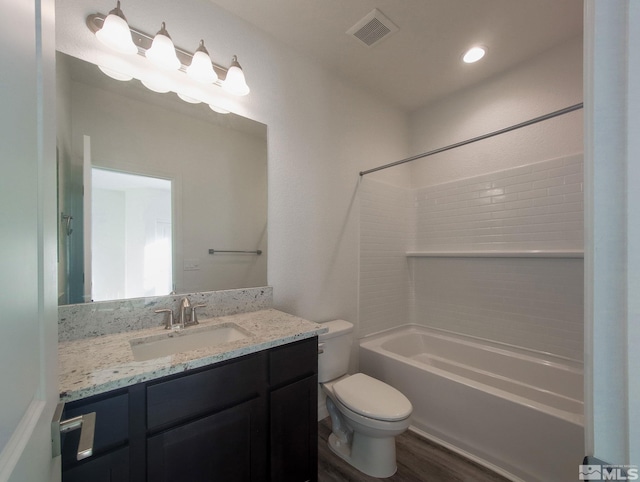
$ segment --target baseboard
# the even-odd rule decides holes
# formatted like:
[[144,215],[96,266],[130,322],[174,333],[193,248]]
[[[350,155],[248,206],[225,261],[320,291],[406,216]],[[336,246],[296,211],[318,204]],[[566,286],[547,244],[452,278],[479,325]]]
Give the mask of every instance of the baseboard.
[[513,482],[526,482],[525,480],[492,463],[487,461],[456,446],[411,425],[409,430],[424,438],[444,447],[496,473],[508,479]]

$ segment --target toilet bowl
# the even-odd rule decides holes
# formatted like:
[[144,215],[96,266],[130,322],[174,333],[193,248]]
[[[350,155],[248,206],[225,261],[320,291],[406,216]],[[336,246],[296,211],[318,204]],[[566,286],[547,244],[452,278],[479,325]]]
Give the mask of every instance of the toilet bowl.
[[410,425],[412,406],[410,402],[401,392],[381,381],[361,373],[346,375],[351,344],[351,333],[353,325],[342,320],[337,320],[324,325],[329,327],[329,333],[320,336],[320,345],[323,351],[319,359],[319,379],[323,391],[327,396],[327,407],[332,423],[332,433],[329,438],[329,447],[334,453],[365,474],[380,478],[391,477],[396,471],[395,436],[404,432]]

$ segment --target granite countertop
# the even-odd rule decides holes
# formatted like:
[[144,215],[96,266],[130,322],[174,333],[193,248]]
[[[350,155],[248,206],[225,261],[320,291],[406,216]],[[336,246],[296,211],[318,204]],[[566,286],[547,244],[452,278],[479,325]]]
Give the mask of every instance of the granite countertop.
[[221,344],[211,347],[184,352],[145,361],[134,361],[129,341],[138,338],[169,333],[163,326],[59,343],[59,385],[61,401],[69,402],[123,387],[223,361],[314,336],[327,331],[323,326],[274,309],[256,311],[201,320],[197,327],[187,327],[184,332],[229,322],[233,322],[253,335],[242,339]]

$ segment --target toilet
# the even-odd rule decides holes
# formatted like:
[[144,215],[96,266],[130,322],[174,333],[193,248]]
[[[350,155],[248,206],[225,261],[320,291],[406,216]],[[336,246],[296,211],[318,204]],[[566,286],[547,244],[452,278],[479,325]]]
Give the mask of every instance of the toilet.
[[353,324],[343,320],[336,320],[321,324],[329,329],[328,333],[319,335],[319,381],[326,396],[327,409],[331,417],[332,431],[328,442],[330,450],[366,475],[380,478],[391,477],[396,471],[395,436],[404,432],[410,425],[412,406],[409,400],[401,392],[381,381],[361,373],[347,375],[351,351]]

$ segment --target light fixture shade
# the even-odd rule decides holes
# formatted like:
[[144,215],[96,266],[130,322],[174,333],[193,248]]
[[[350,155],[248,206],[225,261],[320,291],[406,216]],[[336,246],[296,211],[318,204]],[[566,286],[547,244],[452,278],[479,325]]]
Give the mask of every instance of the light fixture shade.
[[96,32],[96,36],[100,42],[112,49],[125,54],[134,54],[139,51],[132,39],[131,32],[125,17],[120,7],[120,1],[118,0],[116,8],[111,11],[104,21],[102,28]]
[[202,39],[198,48],[194,54],[190,66],[185,70],[188,76],[197,81],[205,83],[213,83],[219,78],[213,68],[209,54],[204,45],[204,41]]
[[182,92],[177,92],[177,96],[182,100],[188,103],[194,104],[198,104],[202,102],[202,101],[194,97],[188,95]]
[[229,114],[230,112],[229,110],[219,107],[213,104],[209,104],[210,109],[215,112],[221,114]]
[[158,75],[150,76],[143,79],[141,79],[141,83],[148,89],[154,92],[161,93],[166,93],[171,90],[168,82],[162,76]]
[[180,68],[181,64],[177,57],[174,45],[166,29],[164,21],[160,30],[153,39],[152,46],[147,50],[145,55],[152,63],[161,68],[168,70],[176,70]]
[[240,96],[247,95],[250,91],[245,79],[243,71],[237,60],[237,58],[234,54],[231,65],[228,70],[225,80],[222,85],[223,89],[232,94]]
[[116,80],[121,81],[128,81],[133,79],[133,76],[123,73],[117,71],[109,68],[98,65],[98,68],[106,75]]

